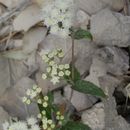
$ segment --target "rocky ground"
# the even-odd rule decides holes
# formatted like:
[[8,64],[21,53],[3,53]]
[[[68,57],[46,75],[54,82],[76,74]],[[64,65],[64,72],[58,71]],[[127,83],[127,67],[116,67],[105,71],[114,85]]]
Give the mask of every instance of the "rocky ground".
[[[95,97],[89,95],[85,95],[76,91],[73,92],[71,103],[72,103],[72,108],[76,111],[80,113],[80,117],[84,123],[88,124],[93,130],[130,130],[130,103],[129,98],[126,106],[126,102],[128,95],[125,88],[129,82],[130,78],[128,74],[129,64],[130,33],[129,1],[125,0],[74,0],[77,8],[76,13],[75,25],[85,29],[89,28],[93,36],[93,41],[85,40],[76,41],[75,46],[75,50],[76,66],[85,79],[94,83],[102,88],[108,96],[108,98],[102,101]],[[70,87],[63,83],[54,86],[47,81],[41,79],[41,75],[45,70],[45,65],[42,61],[38,53],[38,51],[42,49],[45,51],[61,47],[66,54],[63,62],[68,63],[71,61],[71,39],[64,40],[53,35],[46,35],[47,31],[41,22],[41,17],[40,0],[0,0],[0,130],[4,120],[8,120],[10,116],[25,119],[27,115],[37,115],[38,111],[36,104],[30,106],[26,106],[22,103],[21,98],[24,95],[27,88],[31,88],[34,83],[37,83],[42,89],[44,94],[49,90],[53,90],[55,95],[55,102],[59,104],[64,104],[70,97],[72,91]]]

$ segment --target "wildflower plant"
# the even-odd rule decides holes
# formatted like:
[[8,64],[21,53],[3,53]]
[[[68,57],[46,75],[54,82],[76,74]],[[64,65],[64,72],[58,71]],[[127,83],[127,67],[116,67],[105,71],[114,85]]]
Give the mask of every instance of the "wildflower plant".
[[[46,70],[42,75],[43,80],[47,79],[55,85],[61,81],[62,80],[67,81],[65,82],[72,86],[72,90],[75,90],[86,94],[90,94],[101,98],[105,98],[106,96],[101,88],[90,82],[83,80],[78,70],[75,66],[74,59],[74,54],[75,40],[79,40],[85,38],[92,40],[92,36],[90,32],[88,30],[84,30],[80,28],[77,28],[73,27],[74,9],[74,1],[72,0],[50,0],[46,6],[42,8],[42,12],[44,21],[44,25],[48,28],[48,32],[52,34],[57,35],[61,37],[66,38],[70,36],[72,40],[72,59],[71,64],[68,63],[64,64],[61,62],[64,57],[64,53],[62,49],[57,49],[50,52],[44,53],[40,53],[40,57],[41,56],[43,61],[47,64]],[[32,88],[27,90],[26,92],[26,96],[23,97],[22,100],[25,104],[29,105],[33,102],[35,102],[38,106],[39,110],[39,114],[37,115],[37,119],[33,118],[28,119],[26,122],[22,122],[18,121],[11,124],[7,122],[3,125],[4,130],[91,130],[89,126],[85,125],[81,122],[75,122],[71,119],[71,115],[65,111],[61,111],[59,106],[55,104],[54,105],[54,100],[53,93],[49,92],[45,95],[43,95],[42,90],[41,88],[36,85],[33,85]]]

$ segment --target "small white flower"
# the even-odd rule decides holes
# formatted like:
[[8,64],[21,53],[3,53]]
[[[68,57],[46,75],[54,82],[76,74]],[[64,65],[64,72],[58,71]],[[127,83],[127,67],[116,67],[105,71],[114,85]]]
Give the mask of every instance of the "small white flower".
[[64,53],[62,52],[61,51],[58,55],[59,58],[63,58],[64,57]]
[[38,93],[42,92],[42,90],[39,86],[36,90],[37,94]]
[[55,124],[51,124],[51,128],[54,129],[55,128]]
[[70,65],[69,64],[65,64],[64,67],[65,69],[69,69],[70,67]]
[[49,58],[53,58],[54,56],[54,54],[53,53],[49,53],[48,56]]
[[23,104],[24,103],[27,101],[27,97],[23,97],[22,100]]
[[33,85],[33,89],[36,90],[38,86],[37,85]]
[[30,105],[31,104],[31,100],[29,98],[26,102],[27,105]]
[[35,98],[37,96],[37,92],[36,91],[32,91],[31,95],[30,96],[31,99]]
[[48,124],[52,125],[51,124],[54,122],[52,120],[48,120]]
[[51,67],[47,67],[46,71],[48,72],[46,73],[50,73],[51,71]]
[[9,123],[7,122],[6,121],[3,125],[3,130],[8,130],[9,126]]
[[43,117],[41,116],[43,115],[39,114],[36,116],[40,119]]
[[70,76],[71,72],[68,70],[66,70],[65,73],[66,76]]
[[55,77],[52,77],[51,81],[55,86],[55,84],[60,82],[59,79],[61,79],[57,76],[53,76]]
[[30,125],[34,125],[38,122],[37,121],[34,117],[31,117],[27,119],[27,123]]
[[59,69],[62,70],[64,69],[64,65],[59,65]]
[[44,96],[44,100],[47,101],[49,100],[48,96]]
[[44,106],[45,108],[49,105],[48,104],[47,102],[43,102],[42,106],[43,104],[43,108]]
[[42,76],[42,77],[44,80],[47,79],[47,75],[43,73]]
[[64,116],[62,115],[61,114],[60,120],[64,120]]
[[57,68],[52,67],[54,68],[52,68],[51,76],[57,75]]
[[43,124],[43,129],[45,129],[46,130],[48,126],[46,125],[48,124]]
[[49,64],[51,66],[52,66],[56,63],[54,61],[50,61]]
[[50,28],[50,32],[51,34],[55,34],[56,35],[58,31],[59,33],[59,27],[56,25],[55,25]]
[[37,103],[42,104],[42,100],[40,98],[39,100],[38,98]]
[[64,75],[64,72],[62,71],[61,71],[57,74],[61,77],[65,76]]
[[29,88],[26,92],[27,96],[30,96],[31,94],[31,90]]
[[42,112],[43,115],[46,115],[46,111],[44,109]]

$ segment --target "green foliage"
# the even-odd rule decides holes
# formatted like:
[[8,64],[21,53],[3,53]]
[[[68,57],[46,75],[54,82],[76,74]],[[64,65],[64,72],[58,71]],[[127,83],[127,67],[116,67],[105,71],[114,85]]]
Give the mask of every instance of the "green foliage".
[[76,80],[74,87],[73,85],[73,89],[86,94],[90,94],[98,97],[102,97],[105,98],[106,96],[101,88],[100,88],[94,84],[88,81],[82,80],[78,80],[77,82]]
[[65,126],[64,126],[59,130],[91,130],[90,127],[84,124],[77,122],[70,121],[68,122],[67,122]]
[[[77,82],[76,81],[81,79],[81,76],[79,72],[75,66],[73,66],[73,76],[72,75],[72,65],[70,65],[70,69],[71,73],[70,77],[73,82]],[[73,77],[73,79],[71,78]]]
[[74,32],[73,37],[74,39],[79,40],[84,38],[92,40],[93,38],[91,33],[87,30],[81,29],[82,28],[78,29],[78,30]]

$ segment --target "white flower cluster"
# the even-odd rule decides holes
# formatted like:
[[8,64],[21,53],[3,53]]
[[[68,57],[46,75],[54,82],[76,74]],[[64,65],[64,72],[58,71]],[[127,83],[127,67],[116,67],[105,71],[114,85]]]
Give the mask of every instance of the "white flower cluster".
[[51,52],[49,52],[45,54],[41,54],[41,56],[44,62],[48,64],[48,66],[46,70],[46,73],[43,73],[42,76],[43,79],[48,79],[46,78],[50,79],[51,82],[55,85],[55,84],[61,82],[59,81],[65,77],[63,76],[70,76],[71,72],[70,71],[70,65],[68,64],[58,64],[56,63],[56,59],[60,59],[64,57],[64,54],[62,49],[58,49],[56,50],[55,50]]
[[42,13],[44,21],[44,23],[49,29],[50,27],[50,33],[53,34],[59,35],[63,37],[67,37],[69,34],[69,30],[71,27],[73,23],[72,18],[73,20],[74,14],[74,5],[73,0],[54,0],[51,2],[47,4],[49,5],[44,6],[42,9]]
[[55,122],[54,124],[53,120],[47,118],[46,113],[46,111],[44,109],[41,114],[38,114],[38,118],[41,119],[42,123],[42,126],[44,130],[53,130],[55,127]]
[[62,125],[64,120],[64,116],[62,115],[60,111],[59,110],[56,114],[56,118],[58,122],[58,125]]
[[30,104],[32,99],[36,98],[42,91],[42,89],[36,85],[35,86],[34,84],[32,89],[28,89],[26,92],[27,97],[23,97],[22,101],[27,104],[29,105]]
[[16,122],[8,123],[10,122],[5,122],[3,125],[3,130],[40,130],[40,128],[38,124],[36,123],[38,123],[37,119],[36,119],[32,117],[31,117],[27,119],[27,122],[18,121]]
[[45,108],[48,106],[48,100],[49,100],[48,96],[44,96],[43,99],[39,98],[37,99],[37,103],[40,104]]

